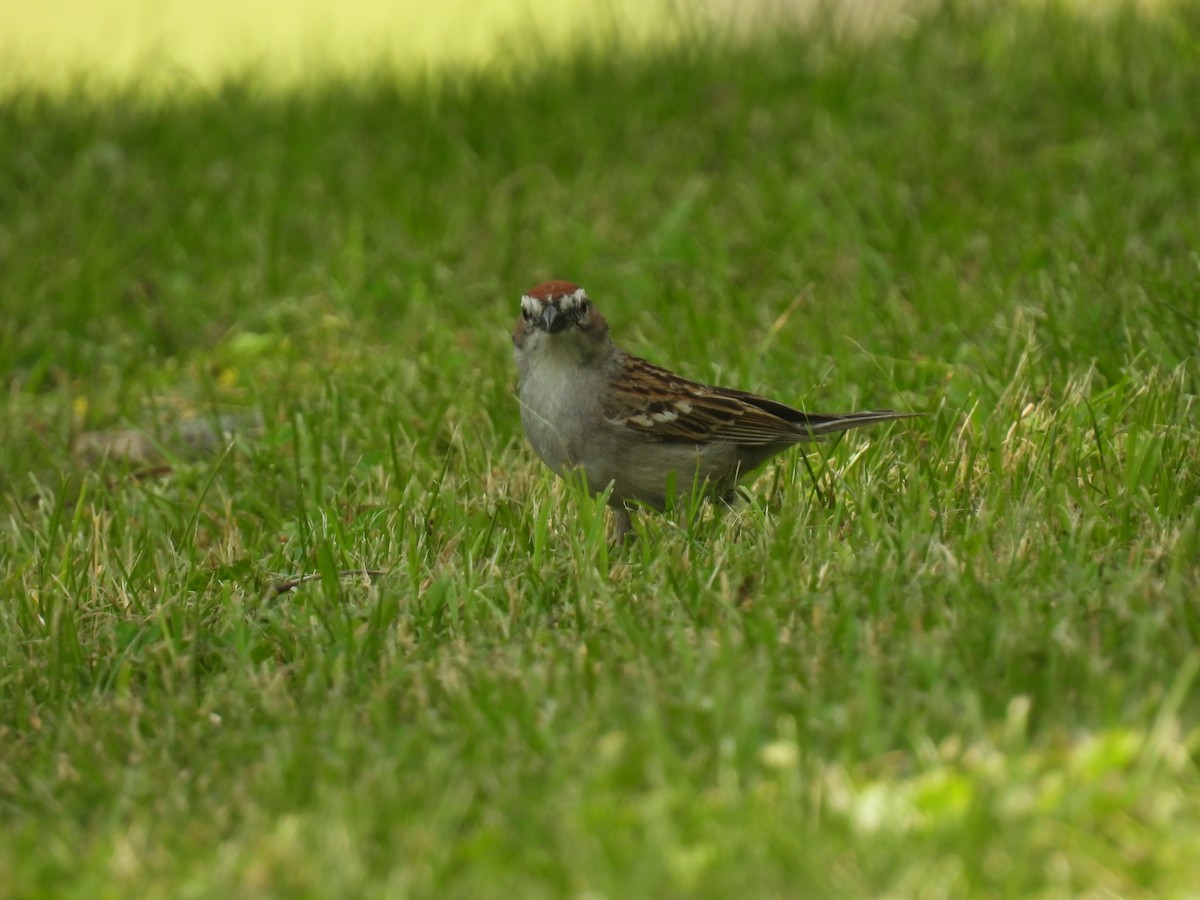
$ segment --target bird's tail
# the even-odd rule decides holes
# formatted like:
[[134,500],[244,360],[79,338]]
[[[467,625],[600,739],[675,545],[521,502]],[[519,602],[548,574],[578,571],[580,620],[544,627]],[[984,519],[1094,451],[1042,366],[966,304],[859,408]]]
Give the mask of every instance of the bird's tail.
[[842,414],[829,414],[807,413],[796,411],[788,419],[801,431],[807,434],[808,440],[819,440],[826,436],[846,431],[855,428],[890,421],[918,417],[922,413],[908,413],[891,410],[877,410]]

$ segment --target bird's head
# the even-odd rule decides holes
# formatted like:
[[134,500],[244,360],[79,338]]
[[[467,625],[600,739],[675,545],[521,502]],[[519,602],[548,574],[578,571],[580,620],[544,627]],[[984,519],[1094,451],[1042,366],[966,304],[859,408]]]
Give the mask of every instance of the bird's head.
[[528,350],[543,345],[573,345],[581,350],[604,342],[608,334],[608,324],[592,304],[583,288],[571,282],[558,280],[542,283],[532,288],[520,298],[521,312],[513,333],[513,341],[518,350]]

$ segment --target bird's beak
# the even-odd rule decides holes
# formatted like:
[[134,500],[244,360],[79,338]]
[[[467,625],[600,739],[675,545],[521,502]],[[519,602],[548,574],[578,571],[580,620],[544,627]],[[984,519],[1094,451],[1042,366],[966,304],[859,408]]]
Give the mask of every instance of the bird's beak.
[[[552,305],[546,305],[543,309],[541,315],[543,328],[548,333],[552,333],[565,327],[566,321],[562,316],[558,308]],[[557,320],[558,328],[554,327]]]

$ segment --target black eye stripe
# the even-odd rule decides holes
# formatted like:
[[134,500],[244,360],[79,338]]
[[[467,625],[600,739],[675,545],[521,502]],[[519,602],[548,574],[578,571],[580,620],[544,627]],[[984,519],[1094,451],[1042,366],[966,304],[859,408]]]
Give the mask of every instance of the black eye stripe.
[[585,327],[584,319],[588,317],[592,305],[586,296],[580,296],[576,294],[566,294],[539,298],[527,295],[522,297],[520,312],[520,319],[535,327],[541,327],[539,323],[549,314],[558,324],[550,330],[557,332],[565,328],[580,328]]

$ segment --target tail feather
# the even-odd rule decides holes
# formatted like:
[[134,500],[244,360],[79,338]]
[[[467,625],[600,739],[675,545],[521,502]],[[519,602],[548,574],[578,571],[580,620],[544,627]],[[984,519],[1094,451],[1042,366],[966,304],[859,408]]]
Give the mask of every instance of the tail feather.
[[858,427],[890,421],[918,417],[921,413],[908,413],[891,410],[878,410],[839,414],[821,414],[796,411],[786,418],[801,431],[806,432],[809,438],[815,440],[825,436],[843,432]]

